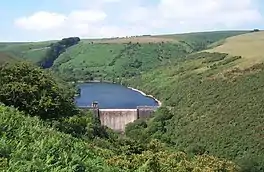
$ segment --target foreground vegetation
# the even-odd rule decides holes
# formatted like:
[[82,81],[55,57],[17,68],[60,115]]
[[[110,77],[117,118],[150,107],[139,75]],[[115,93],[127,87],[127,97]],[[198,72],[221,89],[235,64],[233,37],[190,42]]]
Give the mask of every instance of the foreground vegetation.
[[152,142],[145,149],[136,145],[119,145],[119,150],[120,154],[116,154],[113,150],[102,148],[93,145],[97,142],[90,141],[90,143],[83,139],[75,138],[73,136],[60,132],[53,128],[48,127],[46,123],[35,117],[28,117],[14,109],[5,107],[0,105],[0,124],[5,127],[1,129],[0,136],[0,143],[1,147],[0,152],[0,171],[46,171],[52,172],[63,171],[67,172],[80,171],[112,171],[154,171],[206,171],[225,170],[234,172],[240,170],[237,166],[230,162],[205,155],[190,158],[184,153],[175,153],[167,151],[156,142]]
[[1,147],[0,152],[0,167],[1,171],[48,171],[52,172],[59,171],[63,171],[67,172],[74,171],[111,171],[115,170],[107,166],[103,159],[94,153],[92,149],[87,149],[87,144],[83,141],[59,132],[54,129],[47,127],[44,122],[36,118],[28,117],[14,109],[0,106],[0,123],[2,127],[0,134],[1,135],[0,142]]

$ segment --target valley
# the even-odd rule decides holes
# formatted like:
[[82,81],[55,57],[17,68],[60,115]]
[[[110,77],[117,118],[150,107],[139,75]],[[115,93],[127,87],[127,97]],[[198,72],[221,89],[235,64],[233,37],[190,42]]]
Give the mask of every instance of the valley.
[[[0,77],[3,87],[0,91],[0,102],[4,103],[0,107],[0,123],[9,127],[8,130],[0,130],[0,134],[6,135],[5,142],[10,142],[9,146],[4,147],[5,156],[0,153],[0,170],[2,164],[6,166],[10,160],[19,162],[17,158],[20,153],[11,154],[8,149],[22,139],[21,145],[25,146],[28,142],[22,138],[32,137],[40,131],[49,134],[57,143],[61,150],[56,150],[58,154],[55,158],[51,153],[47,154],[61,163],[60,159],[68,159],[62,153],[78,158],[78,168],[92,167],[94,171],[134,171],[138,170],[147,171],[151,168],[161,171],[192,171],[207,168],[211,171],[223,171],[260,172],[264,170],[264,130],[263,125],[264,119],[263,98],[264,86],[264,54],[262,48],[264,44],[264,31],[217,31],[213,32],[192,33],[169,35],[150,35],[122,38],[100,39],[81,39],[70,46],[63,46],[60,52],[51,58],[48,53],[59,41],[20,43],[0,43],[0,64],[9,63],[13,65],[20,61],[26,62],[34,66],[38,65],[45,69],[17,65],[13,68],[2,69]],[[139,119],[125,127],[125,134],[121,137],[109,129],[99,125],[101,121],[96,121],[91,114],[87,115],[75,111],[74,106],[70,102],[70,98],[74,91],[66,87],[64,82],[81,81],[90,81],[93,80],[105,80],[125,85],[141,90],[148,95],[152,95],[162,102],[162,107],[148,120]],[[52,147],[50,143],[43,142],[48,138],[42,134],[35,146],[41,144],[42,148],[35,151],[44,156],[42,151]],[[12,90],[23,90],[17,93],[22,96],[29,95],[36,101],[32,102],[28,99],[12,99]],[[18,131],[29,131],[33,133],[29,136],[23,135],[7,135],[9,130],[14,133]],[[32,117],[26,117],[23,113],[46,118],[46,110],[52,122]],[[29,157],[34,145],[26,148],[27,152],[20,150]],[[54,115],[68,113],[75,114],[54,119]],[[43,96],[38,95],[37,88],[44,89]],[[30,76],[34,82],[28,80],[27,74],[33,72]],[[30,87],[23,86],[18,83],[29,83]],[[7,107],[14,105],[18,110]],[[42,64],[52,64],[46,68]],[[88,156],[84,157],[82,151],[86,152]],[[61,107],[68,107],[67,112]],[[26,128],[21,120],[26,121]],[[12,124],[5,121],[16,121]],[[60,165],[66,168],[67,163]],[[9,86],[11,80],[14,86]],[[15,125],[19,128],[11,129]],[[30,127],[38,129],[32,131]],[[62,144],[69,141],[69,145]],[[158,166],[153,167],[151,163]]]

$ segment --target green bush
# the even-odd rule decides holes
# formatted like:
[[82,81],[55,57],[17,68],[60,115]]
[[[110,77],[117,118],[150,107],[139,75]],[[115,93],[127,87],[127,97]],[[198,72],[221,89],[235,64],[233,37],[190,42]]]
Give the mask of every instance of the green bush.
[[234,56],[229,58],[228,58],[223,61],[218,63],[218,65],[225,65],[240,59],[243,57],[239,56]]
[[87,113],[81,113],[77,115],[70,117],[64,118],[59,121],[54,121],[52,126],[56,128],[60,131],[65,133],[70,134],[75,137],[84,139],[89,140],[95,139],[97,137],[103,138],[107,139],[110,138],[106,129],[104,126],[101,126],[100,120],[94,116],[91,112]]
[[45,119],[50,118],[55,118],[72,115],[75,110],[75,106],[73,97],[74,93],[69,87],[66,87],[67,84],[63,83],[59,83],[58,80],[52,77],[51,73],[45,71],[29,63],[21,62],[22,63],[7,64],[0,67],[0,102],[1,102],[8,106],[13,106],[33,116],[36,115],[41,117]]

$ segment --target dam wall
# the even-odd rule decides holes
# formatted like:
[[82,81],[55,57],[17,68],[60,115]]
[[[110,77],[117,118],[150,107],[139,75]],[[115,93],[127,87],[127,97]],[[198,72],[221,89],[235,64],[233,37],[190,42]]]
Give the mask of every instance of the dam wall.
[[99,112],[99,116],[101,123],[101,125],[106,126],[116,131],[124,131],[126,125],[133,122],[138,119],[138,116],[137,109],[100,109]]
[[101,109],[92,107],[80,108],[84,110],[89,110],[93,112],[96,117],[99,118],[102,126],[106,126],[114,130],[115,131],[121,132],[125,131],[125,129],[126,125],[133,122],[138,119],[146,119],[152,116],[155,111],[156,111],[157,107],[150,107],[142,106],[144,107],[139,107],[136,109]]
[[146,119],[150,118],[157,109],[158,107],[147,106],[143,106],[141,107],[137,107],[137,111],[138,119]]

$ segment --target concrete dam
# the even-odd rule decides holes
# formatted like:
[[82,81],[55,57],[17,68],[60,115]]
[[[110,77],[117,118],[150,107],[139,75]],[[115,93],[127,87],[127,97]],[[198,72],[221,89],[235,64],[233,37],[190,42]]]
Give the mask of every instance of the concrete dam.
[[95,106],[91,106],[93,107],[82,107],[81,109],[93,110],[94,115],[100,119],[101,125],[106,126],[114,130],[115,131],[121,132],[125,131],[125,129],[126,125],[133,122],[138,119],[145,119],[151,117],[158,107],[152,106],[141,106],[136,108],[138,109],[100,109]]

